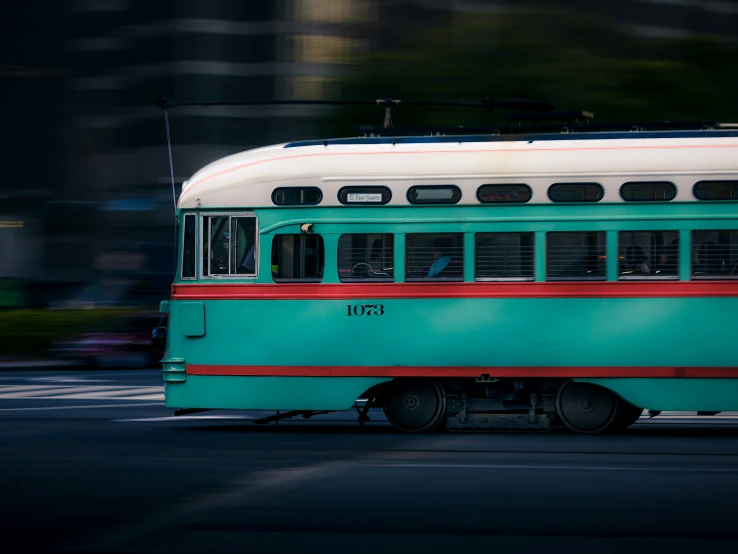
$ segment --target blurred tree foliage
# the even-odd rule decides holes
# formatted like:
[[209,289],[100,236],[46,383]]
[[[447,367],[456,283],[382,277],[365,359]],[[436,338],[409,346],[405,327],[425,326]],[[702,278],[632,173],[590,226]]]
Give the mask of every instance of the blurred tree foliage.
[[[360,61],[355,76],[343,85],[341,96],[345,99],[385,98],[390,97],[411,100],[480,100],[484,98],[533,98],[553,101],[557,110],[589,110],[600,121],[626,120],[653,121],[695,120],[738,121],[738,47],[697,38],[669,39],[642,39],[626,35],[602,21],[565,13],[535,11],[478,16],[455,16],[436,28],[425,30],[410,38],[402,48],[371,55]],[[500,122],[499,114],[447,108],[415,108],[408,106],[394,111],[394,126],[421,125],[482,125]],[[331,131],[344,135],[351,134],[355,124],[381,125],[383,113],[380,108],[342,108],[331,121]]]

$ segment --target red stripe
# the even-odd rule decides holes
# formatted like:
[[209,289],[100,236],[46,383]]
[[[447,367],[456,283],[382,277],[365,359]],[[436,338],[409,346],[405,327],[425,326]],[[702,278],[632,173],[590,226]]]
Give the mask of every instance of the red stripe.
[[505,378],[509,377],[586,378],[618,377],[625,378],[738,378],[738,367],[538,367],[428,367],[366,366],[268,366],[204,365],[188,364],[185,371],[191,375],[226,376],[302,376],[325,377],[479,377],[486,374],[492,377]]
[[172,300],[341,300],[364,299],[481,298],[635,298],[662,297],[738,297],[738,280],[732,281],[700,281],[678,282],[655,281],[649,282],[582,282],[468,283],[378,283],[366,284],[354,283],[332,284],[259,284],[255,283],[233,284],[172,284]]

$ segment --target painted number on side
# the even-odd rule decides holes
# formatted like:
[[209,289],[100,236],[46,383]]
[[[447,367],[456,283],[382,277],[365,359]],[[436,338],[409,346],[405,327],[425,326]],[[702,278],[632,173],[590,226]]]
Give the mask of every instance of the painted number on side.
[[359,304],[354,305],[347,305],[347,316],[380,316],[384,315],[384,306],[381,304],[369,304],[365,305]]

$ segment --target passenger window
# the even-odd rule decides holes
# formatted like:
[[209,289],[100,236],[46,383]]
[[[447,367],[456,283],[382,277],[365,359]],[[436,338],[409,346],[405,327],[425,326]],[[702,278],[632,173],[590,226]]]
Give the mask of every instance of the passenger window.
[[406,234],[406,281],[423,281],[430,280],[453,281],[463,281],[463,233],[447,233],[443,234],[430,233],[426,234]]
[[478,188],[477,193],[477,199],[482,203],[526,203],[531,199],[532,193],[531,188],[525,184],[495,184],[493,185],[483,185]]
[[204,277],[236,275],[256,276],[256,263],[258,252],[256,230],[256,217],[250,216],[203,216],[203,267],[202,271]]
[[621,197],[626,201],[669,201],[676,197],[676,188],[674,184],[670,182],[627,182],[621,186],[620,191]]
[[619,233],[619,279],[623,280],[634,279],[646,279],[664,277],[678,278],[679,268],[679,244],[677,231],[630,231]]
[[547,236],[547,280],[606,280],[606,245],[604,232],[549,232]]
[[691,232],[692,244],[692,276],[696,279],[738,279],[738,230],[722,230],[718,231],[695,231]]
[[693,188],[693,194],[698,200],[709,201],[715,201],[738,200],[738,181],[732,180],[726,180],[724,181],[701,181],[695,184]]
[[338,271],[340,282],[394,281],[394,234],[344,234],[338,240]]
[[317,187],[281,187],[274,190],[272,194],[272,200],[275,205],[282,205],[286,206],[299,205],[318,205],[322,200],[322,191]]
[[323,277],[324,263],[324,248],[322,236],[311,234],[276,235],[273,240],[272,257],[271,263],[273,280],[277,282],[321,282]]
[[196,252],[196,214],[186,214],[184,217],[184,222],[182,236],[181,279],[192,279],[196,278],[195,264]]
[[461,198],[461,191],[456,185],[423,185],[410,187],[407,194],[408,201],[412,204],[457,204]]
[[478,233],[475,237],[475,280],[479,281],[492,280],[532,280],[534,276],[533,270],[534,238],[534,233]]
[[603,198],[604,194],[604,189],[599,183],[558,183],[550,186],[548,190],[549,198],[554,202],[597,202]]

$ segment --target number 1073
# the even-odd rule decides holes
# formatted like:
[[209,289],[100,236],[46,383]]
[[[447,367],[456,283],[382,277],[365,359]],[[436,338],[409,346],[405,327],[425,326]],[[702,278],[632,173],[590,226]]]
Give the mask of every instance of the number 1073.
[[381,304],[368,304],[364,305],[360,304],[352,305],[348,304],[346,316],[380,316],[384,315],[384,306]]

